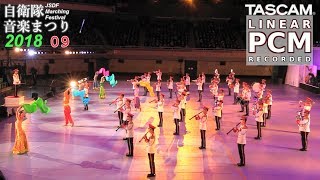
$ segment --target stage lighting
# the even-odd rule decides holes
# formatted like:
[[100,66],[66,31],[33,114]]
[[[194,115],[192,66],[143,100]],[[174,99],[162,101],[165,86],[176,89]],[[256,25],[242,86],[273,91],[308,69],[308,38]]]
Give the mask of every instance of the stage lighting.
[[21,49],[16,47],[17,48],[14,48],[15,53],[16,52],[19,52]]
[[70,54],[70,51],[65,51],[65,54]]
[[19,49],[21,53],[22,51],[24,50],[20,48],[21,49]]
[[37,53],[33,50],[29,50],[28,53],[29,56],[32,56],[36,54]]
[[71,89],[72,88],[76,87],[77,83],[75,81],[71,81],[70,84]]

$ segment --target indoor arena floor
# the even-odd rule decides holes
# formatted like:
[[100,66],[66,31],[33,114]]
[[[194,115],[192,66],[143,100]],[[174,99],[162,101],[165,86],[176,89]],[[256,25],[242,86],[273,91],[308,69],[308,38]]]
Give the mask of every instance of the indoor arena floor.
[[[180,136],[173,136],[174,129],[173,114],[171,107],[174,100],[168,98],[167,88],[162,88],[165,96],[164,128],[155,128],[157,150],[155,155],[156,175],[155,179],[225,179],[320,179],[320,105],[319,96],[303,90],[285,85],[267,85],[273,92],[272,118],[267,122],[267,127],[262,129],[262,140],[253,139],[257,134],[256,124],[251,111],[247,122],[249,129],[247,135],[247,143],[245,147],[246,167],[238,167],[239,158],[236,141],[237,137],[235,133],[225,134],[238,123],[241,115],[239,105],[233,105],[233,96],[225,96],[222,122],[220,131],[216,131],[212,113],[210,109],[207,131],[207,149],[199,150],[200,140],[199,121],[188,119],[200,111],[203,105],[212,107],[213,101],[209,93],[208,85],[204,89],[203,104],[196,102],[198,98],[195,85],[191,85],[191,97],[187,104],[186,114],[186,121],[180,124]],[[97,91],[90,90],[90,98],[89,111],[85,111],[78,97],[71,101],[72,115],[75,122],[75,127],[64,126],[64,120],[62,102],[62,94],[49,99],[48,104],[51,108],[51,112],[46,115],[39,112],[27,115],[28,119],[23,122],[23,127],[26,132],[30,148],[30,152],[24,155],[15,155],[11,153],[15,138],[14,117],[5,120],[0,122],[0,168],[8,180],[48,179],[63,180],[69,180],[136,179],[147,179],[146,175],[150,172],[145,142],[138,142],[145,133],[149,123],[156,126],[159,120],[155,104],[148,103],[155,98],[141,96],[142,112],[134,111],[134,124],[135,128],[134,145],[134,157],[130,158],[125,156],[128,150],[127,143],[121,139],[126,135],[124,130],[115,131],[119,123],[114,104],[109,106],[110,102],[115,99],[120,92],[124,93],[125,97],[133,98],[132,85],[123,81],[113,88],[106,86],[106,99],[100,100]],[[301,144],[300,136],[296,122],[295,117],[299,109],[298,100],[305,100],[306,97],[312,97],[316,103],[311,110],[311,130],[308,151],[304,152],[299,151]],[[144,92],[141,88],[140,95]],[[223,84],[225,90],[227,85]]]

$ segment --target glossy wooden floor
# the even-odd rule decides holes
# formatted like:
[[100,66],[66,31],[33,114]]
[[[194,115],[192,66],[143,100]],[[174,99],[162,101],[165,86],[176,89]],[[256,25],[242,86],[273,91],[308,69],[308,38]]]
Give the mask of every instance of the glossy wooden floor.
[[[200,142],[199,126],[197,120],[187,120],[202,109],[202,105],[212,107],[213,101],[209,94],[209,88],[205,89],[203,104],[197,102],[196,88],[194,84],[191,89],[191,99],[187,105],[187,115],[186,122],[181,124],[180,136],[173,136],[174,126],[172,108],[173,100],[166,99],[166,105],[164,115],[164,127],[155,129],[157,139],[156,143],[157,151],[155,155],[156,173],[156,179],[225,179],[320,179],[320,104],[319,97],[303,90],[285,85],[273,86],[268,84],[267,88],[272,89],[274,102],[272,108],[272,117],[262,131],[263,140],[253,140],[257,133],[254,119],[251,114],[248,120],[249,129],[245,148],[246,158],[246,167],[235,166],[239,161],[235,134],[225,135],[234,125],[238,123],[241,115],[239,105],[232,105],[234,96],[226,96],[224,105],[222,122],[220,131],[215,131],[215,125],[211,111],[207,134],[207,150],[199,150]],[[107,105],[122,91],[126,97],[132,98],[133,94],[130,83],[121,82],[115,88],[107,87],[107,98],[103,100],[98,99],[98,92],[91,90],[90,95],[91,100],[88,111],[84,111],[81,101],[77,98],[71,102],[72,110],[72,115],[75,121],[75,127],[64,127],[64,120],[62,108],[62,95],[49,99],[49,105],[52,109],[51,113],[47,115],[36,113],[29,115],[27,120],[23,124],[30,146],[30,153],[23,155],[12,155],[11,151],[15,138],[14,118],[10,118],[0,122],[0,169],[9,180],[48,179],[70,180],[121,179],[147,179],[146,176],[149,172],[149,164],[144,142],[138,142],[144,133],[149,123],[158,125],[158,116],[154,104],[147,103],[154,98],[141,96],[142,112],[134,112],[135,133],[134,144],[134,158],[126,158],[127,144],[122,139],[125,134],[124,130],[115,131],[118,121],[117,115],[113,112],[116,107]],[[295,120],[299,100],[304,100],[307,96],[312,97],[316,102],[311,113],[311,133],[309,137],[309,148],[307,152],[300,152],[301,145],[300,136]],[[168,97],[167,89],[163,88],[164,94]]]

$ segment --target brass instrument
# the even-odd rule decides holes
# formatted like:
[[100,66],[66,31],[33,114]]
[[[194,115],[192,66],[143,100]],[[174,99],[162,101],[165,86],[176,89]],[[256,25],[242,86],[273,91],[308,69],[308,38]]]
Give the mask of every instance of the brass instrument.
[[150,132],[146,132],[143,137],[139,140],[139,144],[144,138],[145,140],[147,138],[147,134]]
[[198,113],[189,119],[190,120],[194,118],[200,114],[204,112],[202,111]]
[[114,104],[119,98],[120,97],[117,98],[113,101],[110,103],[108,104],[110,105]]
[[156,100],[158,99],[154,99],[154,100],[148,102],[150,103],[158,101]]
[[125,106],[125,102],[124,104],[119,107],[119,108],[114,111],[114,113],[115,113],[123,107]]
[[[231,129],[231,130],[227,132],[227,136],[231,131],[233,131],[234,128]],[[234,127],[236,127],[242,122],[240,122]]]
[[117,131],[122,127],[120,126],[118,126],[116,130]]

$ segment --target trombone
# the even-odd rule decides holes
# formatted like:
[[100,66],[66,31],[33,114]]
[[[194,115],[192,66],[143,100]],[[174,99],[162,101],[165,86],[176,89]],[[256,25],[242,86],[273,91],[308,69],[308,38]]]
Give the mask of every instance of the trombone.
[[123,107],[125,106],[125,102],[124,104],[119,107],[119,108],[114,111],[114,113],[115,113]]
[[156,100],[158,99],[154,99],[154,100],[148,102],[150,103],[158,101]]
[[143,139],[146,139],[147,138],[146,134],[147,136],[148,132],[146,132],[143,137],[139,140],[139,144]]
[[[227,135],[235,128],[233,127],[230,131],[227,132]],[[235,126],[236,127],[242,122],[240,122]]]
[[194,118],[200,114],[204,112],[202,111],[198,113],[189,119],[190,120]]
[[108,104],[110,105],[114,104],[119,98],[120,97],[117,98],[113,101],[110,103]]

